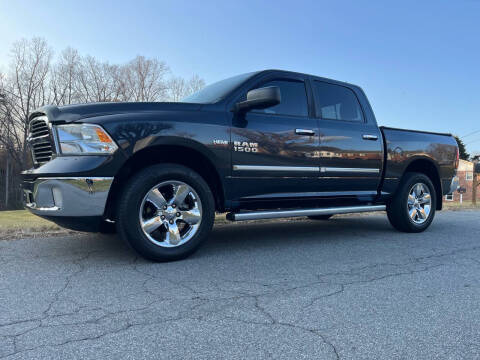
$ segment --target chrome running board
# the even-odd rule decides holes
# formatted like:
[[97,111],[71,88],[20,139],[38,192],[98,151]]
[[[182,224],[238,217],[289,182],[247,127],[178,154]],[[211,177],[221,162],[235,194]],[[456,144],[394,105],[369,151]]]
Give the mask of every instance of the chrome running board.
[[283,210],[261,211],[248,211],[235,213],[233,212],[227,214],[227,219],[233,221],[255,220],[262,219],[269,219],[291,217],[298,217],[320,215],[329,215],[350,213],[354,213],[378,211],[382,211],[386,210],[386,205],[368,205],[366,206],[355,206],[339,207],[319,208],[305,209]]

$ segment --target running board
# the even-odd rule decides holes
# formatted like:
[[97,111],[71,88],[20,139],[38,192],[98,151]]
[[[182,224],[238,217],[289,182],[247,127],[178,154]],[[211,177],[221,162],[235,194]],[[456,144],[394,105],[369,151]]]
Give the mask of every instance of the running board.
[[227,213],[227,219],[233,221],[255,220],[262,219],[269,219],[291,217],[299,217],[321,215],[329,215],[350,213],[354,213],[378,211],[382,211],[386,210],[386,205],[369,205],[367,206],[356,206],[340,207],[318,208],[306,209],[284,210],[262,211],[253,211],[233,213]]

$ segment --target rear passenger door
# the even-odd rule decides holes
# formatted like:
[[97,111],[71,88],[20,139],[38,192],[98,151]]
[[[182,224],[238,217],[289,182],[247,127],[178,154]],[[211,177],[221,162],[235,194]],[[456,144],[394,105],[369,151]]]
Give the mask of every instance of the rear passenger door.
[[329,192],[336,192],[363,197],[375,196],[380,182],[383,159],[383,149],[381,133],[374,119],[367,119],[364,109],[359,101],[359,97],[364,95],[358,89],[318,80],[313,80],[312,84],[315,100],[315,109],[316,115],[319,120],[319,152],[318,156],[322,191]]
[[[235,192],[234,197],[238,199],[256,200],[270,198],[290,198],[300,196],[304,192],[315,191],[318,180],[318,165],[314,155],[318,148],[318,127],[317,120],[310,116],[309,105],[309,93],[304,77],[291,75],[291,77],[269,77],[258,81],[250,90],[263,87],[276,86],[280,88],[281,94],[281,104],[260,110],[252,110],[238,117],[233,119],[231,132],[232,154],[232,178]],[[246,99],[246,90],[239,101]]]

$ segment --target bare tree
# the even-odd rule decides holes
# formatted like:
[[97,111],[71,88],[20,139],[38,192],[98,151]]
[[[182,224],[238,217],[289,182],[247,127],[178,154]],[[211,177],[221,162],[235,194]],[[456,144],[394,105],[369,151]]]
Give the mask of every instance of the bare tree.
[[[0,181],[3,198],[3,205],[0,201],[0,208],[7,209],[12,202],[18,204],[20,199],[19,194],[16,190],[18,183],[18,171],[24,159],[22,148],[22,133],[21,128],[17,126],[11,112],[12,107],[6,95],[5,76],[0,73],[0,174],[1,172]],[[12,182],[12,178],[17,181]]]
[[195,74],[187,81],[180,77],[173,77],[169,80],[168,84],[167,97],[168,101],[176,102],[180,101],[187,96],[202,89],[205,85],[205,81]]
[[188,89],[189,91],[188,95],[192,94],[200,90],[206,86],[205,81],[196,74],[194,74],[190,79],[188,82]]
[[128,98],[133,101],[158,101],[164,99],[167,86],[164,79],[169,70],[168,66],[163,62],[156,59],[148,59],[142,56],[137,56],[137,57],[124,66],[122,74],[124,75],[125,85],[126,90],[129,95]]
[[114,71],[111,65],[107,63],[103,63],[91,56],[82,57],[79,67],[77,89],[80,102],[109,102],[115,100],[116,88],[116,77],[111,75]]
[[79,101],[80,99],[77,89],[78,89],[78,80],[80,69],[80,63],[81,59],[77,50],[70,48],[66,48],[61,54],[56,64],[52,68],[50,85],[51,89],[52,102],[57,105],[71,104]]
[[177,102],[184,98],[188,93],[188,87],[187,83],[184,78],[178,77],[173,77],[168,81],[167,100],[173,102]]

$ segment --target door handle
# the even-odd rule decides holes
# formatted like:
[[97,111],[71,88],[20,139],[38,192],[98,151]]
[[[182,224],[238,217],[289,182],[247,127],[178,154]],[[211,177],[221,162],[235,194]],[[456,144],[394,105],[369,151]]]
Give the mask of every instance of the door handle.
[[310,129],[303,129],[297,128],[296,130],[295,128],[295,133],[299,135],[304,135],[311,136],[315,135],[315,131]]
[[361,137],[365,140],[371,140],[375,141],[378,140],[378,136],[376,135],[374,135],[366,134]]

